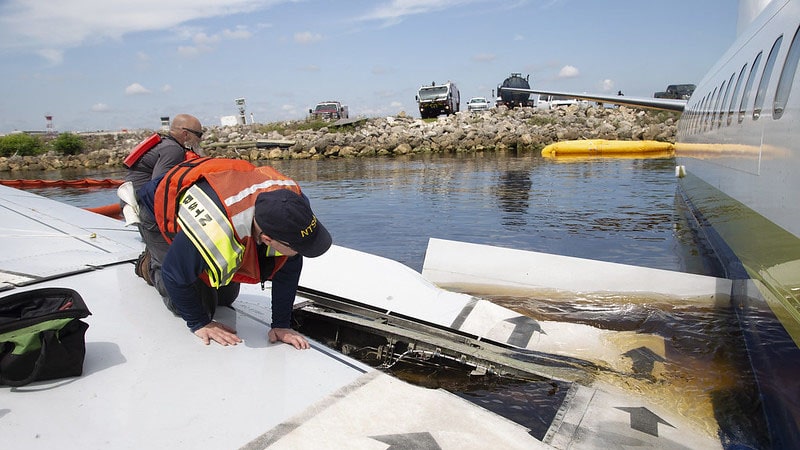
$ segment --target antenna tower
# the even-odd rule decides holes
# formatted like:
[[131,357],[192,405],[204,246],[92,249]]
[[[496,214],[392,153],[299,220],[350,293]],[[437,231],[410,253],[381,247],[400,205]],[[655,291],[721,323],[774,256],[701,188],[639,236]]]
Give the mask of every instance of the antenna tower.
[[234,100],[239,110],[239,121],[241,125],[246,125],[245,106],[245,98],[238,98]]

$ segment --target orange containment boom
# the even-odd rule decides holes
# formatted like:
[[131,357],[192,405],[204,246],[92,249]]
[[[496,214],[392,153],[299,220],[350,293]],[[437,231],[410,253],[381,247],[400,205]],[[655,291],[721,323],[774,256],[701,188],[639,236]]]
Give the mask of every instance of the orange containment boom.
[[[69,187],[70,188],[113,188],[120,185],[125,181],[114,179],[94,179],[62,180],[17,179],[15,180],[0,180],[0,184],[11,187],[24,189],[39,188]],[[117,203],[102,206],[84,209],[113,218],[122,219],[121,205]]]
[[0,180],[0,184],[11,187],[20,188],[38,188],[61,187],[73,187],[77,188],[100,187],[115,187],[122,184],[124,180],[108,179],[90,179],[68,180],[40,180],[36,179],[32,180],[20,179],[15,180]]
[[88,208],[84,208],[85,210],[113,218],[122,219],[122,212],[121,205],[118,203],[111,204],[97,207]]

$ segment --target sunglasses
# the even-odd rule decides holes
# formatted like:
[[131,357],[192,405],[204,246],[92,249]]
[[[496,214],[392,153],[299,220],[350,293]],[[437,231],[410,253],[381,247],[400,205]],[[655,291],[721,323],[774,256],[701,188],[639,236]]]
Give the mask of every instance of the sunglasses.
[[182,129],[191,133],[197,137],[198,139],[202,139],[203,133],[202,131],[198,131],[191,129],[183,127],[182,128]]

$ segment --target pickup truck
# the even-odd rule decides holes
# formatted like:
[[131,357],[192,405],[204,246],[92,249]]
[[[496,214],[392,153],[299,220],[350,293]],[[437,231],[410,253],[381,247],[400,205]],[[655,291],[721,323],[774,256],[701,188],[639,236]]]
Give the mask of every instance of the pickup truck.
[[314,109],[309,109],[309,112],[311,119],[322,120],[336,120],[350,117],[349,116],[348,107],[337,101],[325,101],[317,104]]
[[688,100],[693,93],[696,87],[694,84],[679,84],[675,85],[669,85],[665,92],[657,92],[654,94],[654,98],[658,98],[679,99]]

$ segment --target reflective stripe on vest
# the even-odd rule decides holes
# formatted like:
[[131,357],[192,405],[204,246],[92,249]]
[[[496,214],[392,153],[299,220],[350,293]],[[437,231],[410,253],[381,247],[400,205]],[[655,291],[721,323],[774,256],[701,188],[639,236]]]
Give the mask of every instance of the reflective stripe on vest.
[[[263,192],[273,190],[277,188],[289,188],[295,192],[299,192],[299,187],[294,180],[286,178],[287,179],[272,179],[248,186],[247,188],[228,197],[221,200],[228,209],[235,204],[245,199],[249,196],[259,191]],[[241,212],[231,215],[231,221],[237,231],[241,231],[245,230],[248,234],[252,226],[252,220],[254,216],[254,202]]]
[[219,287],[229,284],[240,265],[243,257],[245,248],[236,239],[233,226],[226,216],[224,212],[220,210],[210,197],[198,187],[193,185],[184,193],[179,203],[177,220],[181,228],[201,254],[208,267],[207,271],[209,283],[212,287]]

